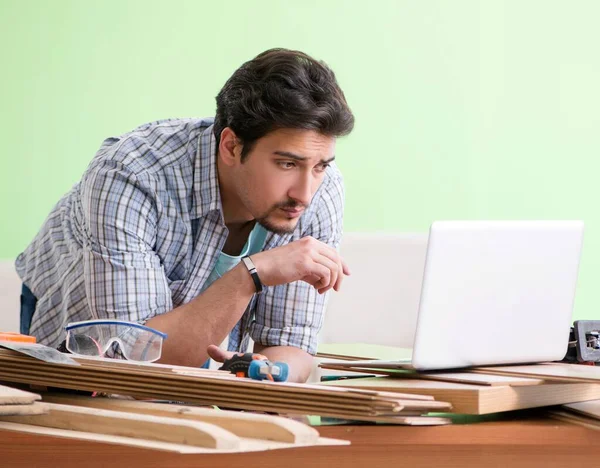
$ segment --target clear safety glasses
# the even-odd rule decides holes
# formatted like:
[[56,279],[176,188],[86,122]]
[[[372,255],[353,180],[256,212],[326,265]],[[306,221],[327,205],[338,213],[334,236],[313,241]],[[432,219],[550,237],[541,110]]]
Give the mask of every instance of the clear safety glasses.
[[66,343],[66,348],[73,354],[87,357],[92,356],[122,357],[130,361],[151,362],[158,360],[161,356],[163,340],[168,336],[166,334],[145,326],[132,322],[116,320],[93,320],[69,323],[65,328],[67,332]]

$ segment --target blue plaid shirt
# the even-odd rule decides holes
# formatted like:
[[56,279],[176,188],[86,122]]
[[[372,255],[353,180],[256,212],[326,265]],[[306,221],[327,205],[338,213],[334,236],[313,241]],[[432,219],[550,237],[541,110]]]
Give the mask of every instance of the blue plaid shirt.
[[[152,317],[167,312],[199,295],[214,266],[226,240],[227,232],[223,219],[216,167],[216,146],[211,119],[173,119],[146,124],[126,134],[105,140],[80,181],[55,206],[32,242],[16,260],[17,273],[38,299],[30,331],[43,344],[56,347],[65,337],[64,327],[68,322],[101,318],[126,320],[143,323]],[[267,288],[263,294],[254,296],[243,316],[230,335],[229,350],[245,349],[249,335],[256,342],[266,346],[295,346],[312,354],[316,353],[317,335],[322,324],[326,298],[303,281]],[[311,236],[337,248],[342,234],[343,204],[343,185],[340,171],[333,165],[328,168],[323,182],[293,233],[285,235],[269,233],[265,241],[264,251],[306,236]]]

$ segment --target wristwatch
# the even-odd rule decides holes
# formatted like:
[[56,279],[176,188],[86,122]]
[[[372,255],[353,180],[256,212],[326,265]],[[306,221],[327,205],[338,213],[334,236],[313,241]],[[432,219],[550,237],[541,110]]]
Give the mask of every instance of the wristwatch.
[[258,275],[256,268],[254,264],[249,256],[246,256],[241,259],[245,265],[249,272],[254,282],[257,294],[260,294],[263,290],[263,285]]

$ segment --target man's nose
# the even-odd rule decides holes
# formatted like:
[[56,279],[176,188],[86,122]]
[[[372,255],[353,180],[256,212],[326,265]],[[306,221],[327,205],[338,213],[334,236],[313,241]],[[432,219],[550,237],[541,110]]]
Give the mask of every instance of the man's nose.
[[303,174],[289,192],[289,196],[293,199],[299,204],[304,206],[308,206],[311,200],[314,193],[313,190],[315,182],[311,174]]

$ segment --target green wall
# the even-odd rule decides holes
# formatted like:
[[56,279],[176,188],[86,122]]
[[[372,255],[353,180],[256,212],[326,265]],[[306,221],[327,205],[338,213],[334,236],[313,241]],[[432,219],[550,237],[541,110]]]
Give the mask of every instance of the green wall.
[[347,181],[346,230],[425,231],[435,219],[469,219],[578,218],[586,220],[586,236],[576,308],[576,318],[598,318],[594,285],[600,261],[600,228],[598,171],[600,108],[600,1],[505,0],[441,1],[388,0],[216,1],[182,1],[0,0],[0,56],[2,67],[0,94],[1,197],[0,258],[14,257],[26,246],[57,199],[77,181],[104,137],[121,133],[145,122],[167,117],[213,115],[215,95],[235,67],[265,49],[277,46],[300,49],[328,62],[334,69],[356,115],[356,132],[339,143],[338,160]]

